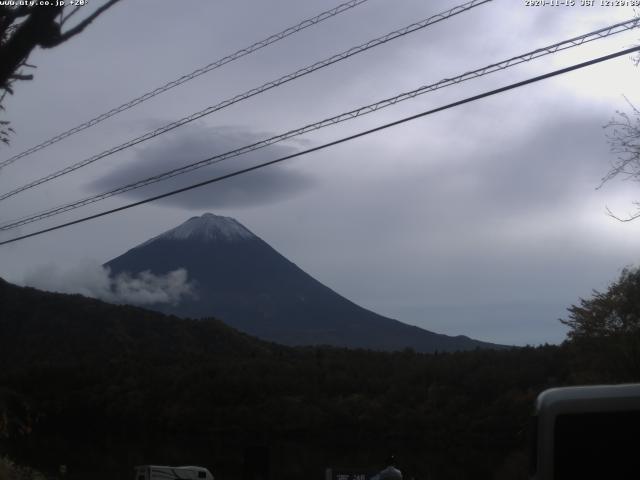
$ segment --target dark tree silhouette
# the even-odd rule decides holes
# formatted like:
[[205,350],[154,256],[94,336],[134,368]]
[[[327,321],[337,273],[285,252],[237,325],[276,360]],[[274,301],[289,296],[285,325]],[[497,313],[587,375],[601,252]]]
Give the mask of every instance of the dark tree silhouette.
[[599,381],[636,381],[640,379],[640,269],[625,269],[618,280],[611,284],[606,292],[594,291],[591,299],[580,299],[580,303],[569,308],[569,319],[560,321],[570,328],[568,338],[578,353],[577,357],[584,363],[582,369],[600,376]]
[[[100,15],[121,0],[108,0],[101,7],[93,8],[83,0],[69,2],[65,5],[55,5],[55,0],[51,0],[49,5],[18,5],[14,6],[0,5],[0,110],[4,110],[2,103],[7,94],[13,94],[14,82],[21,80],[31,80],[34,76],[23,69],[34,68],[26,62],[30,54],[36,47],[52,48],[61,44],[80,33]],[[8,137],[12,131],[7,120],[1,120],[0,125],[0,141],[8,144]]]

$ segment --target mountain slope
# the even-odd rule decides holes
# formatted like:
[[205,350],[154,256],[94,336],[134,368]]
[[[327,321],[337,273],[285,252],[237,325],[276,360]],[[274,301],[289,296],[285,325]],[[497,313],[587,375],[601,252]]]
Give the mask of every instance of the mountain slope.
[[46,292],[28,287],[19,287],[0,279],[0,371],[7,369],[9,362],[14,369],[20,363],[28,364],[42,362],[46,364],[81,364],[104,363],[108,357],[115,361],[127,356],[148,355],[168,360],[177,355],[188,353],[194,355],[212,355],[230,357],[270,350],[270,345],[233,329],[216,319],[190,320],[171,317],[137,307],[111,304],[81,296]]
[[196,282],[197,298],[184,299],[179,305],[161,305],[150,308],[184,317],[199,318],[213,316],[240,330],[260,338],[290,345],[314,345],[324,344],[344,347],[395,350],[410,348],[423,352],[460,350],[496,346],[460,336],[454,337],[437,334],[387,318],[358,306],[314,279],[232,218],[206,214],[194,218],[130,250],[106,264],[114,275],[126,272],[134,274],[147,270],[159,276],[182,267],[188,271],[189,278]]

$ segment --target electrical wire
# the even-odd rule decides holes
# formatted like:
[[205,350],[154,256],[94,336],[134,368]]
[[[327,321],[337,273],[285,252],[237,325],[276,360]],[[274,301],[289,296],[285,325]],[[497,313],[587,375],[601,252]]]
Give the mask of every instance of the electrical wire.
[[429,92],[514,66],[537,58],[574,47],[624,31],[640,25],[640,19],[631,19],[576,37],[531,51],[451,78],[447,78],[429,85],[422,86],[417,89],[358,108],[266,139],[171,170],[77,201],[61,205],[21,218],[0,225],[0,231],[4,231],[72,210],[104,199],[158,182],[179,175],[269,146],[291,138],[368,114]]
[[148,92],[83,123],[7,159],[0,163],[0,169],[18,160],[93,126],[117,114],[127,110],[141,103],[195,78],[250,54],[321,22],[360,5],[370,0],[350,0],[275,34],[206,65]]
[[303,68],[223,101],[217,104],[166,125],[88,158],[15,189],[0,196],[0,201],[74,171],[91,164],[101,159],[166,133],[174,129],[271,89],[358,54],[452,17],[493,0],[474,0],[452,8],[446,11],[369,41],[323,60]]
[[174,190],[149,198],[95,214],[0,242],[0,246],[19,241],[28,238],[71,226],[165,198],[194,189],[276,164],[294,158],[318,151],[420,118],[452,108],[524,86],[599,63],[628,54],[640,51],[640,46],[630,48],[600,57],[515,83],[439,107],[367,130],[330,142],[253,166]]

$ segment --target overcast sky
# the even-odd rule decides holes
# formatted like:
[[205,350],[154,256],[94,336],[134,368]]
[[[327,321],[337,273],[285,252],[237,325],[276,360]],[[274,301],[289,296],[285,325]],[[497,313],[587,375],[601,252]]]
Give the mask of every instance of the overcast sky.
[[[233,217],[317,279],[358,304],[382,314],[441,333],[460,334],[494,342],[518,344],[559,343],[566,333],[559,320],[568,306],[613,282],[623,267],[638,264],[640,222],[622,224],[606,215],[606,206],[624,216],[640,196],[637,183],[614,181],[596,190],[612,159],[603,128],[617,110],[628,109],[624,96],[640,105],[640,71],[629,56],[456,108],[194,192],[0,248],[0,277],[22,284],[36,272],[71,269],[84,262],[103,263],[155,235],[206,211]],[[4,222],[215,154],[400,93],[633,17],[632,9],[617,7],[528,7],[523,0],[497,0],[252,98],[1,203],[0,221]],[[123,0],[73,40],[52,50],[34,52],[29,62],[37,65],[34,81],[20,83],[6,105],[15,133],[10,147],[0,149],[0,161],[147,91],[338,4],[340,0],[217,0]],[[457,5],[458,1],[371,0],[365,4],[174,89],[0,171],[1,193],[160,126],[383,34]],[[212,167],[0,236],[4,239],[118,205],[256,162],[271,159],[514,82],[637,44],[640,31],[625,33],[413,99],[382,111]]]

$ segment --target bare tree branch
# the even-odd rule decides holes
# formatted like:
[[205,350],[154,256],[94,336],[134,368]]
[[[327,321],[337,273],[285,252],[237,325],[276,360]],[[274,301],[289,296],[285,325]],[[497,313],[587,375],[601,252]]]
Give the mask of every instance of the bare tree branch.
[[31,74],[23,75],[25,74],[14,74],[9,77],[13,80],[33,80],[34,76]]
[[76,7],[72,9],[72,11],[62,18],[60,22],[60,26],[62,27],[69,19],[70,18],[82,8],[81,6],[76,6]]
[[62,7],[54,7],[41,7],[35,8],[29,16],[21,23],[0,48],[0,86],[4,86],[9,78],[20,66],[26,60],[33,49],[44,41],[49,37],[59,34],[59,30],[54,20]]
[[[64,33],[61,33],[58,41],[51,45],[47,46],[47,48],[58,45],[63,42],[80,33],[89,25],[101,14],[107,10],[112,6],[121,0],[110,0],[101,7],[95,10],[94,13],[89,16],[77,25],[71,29]],[[59,25],[62,26],[62,23]]]
[[613,118],[604,128],[607,130],[606,137],[610,147],[610,151],[618,156],[612,163],[610,169],[602,179],[598,189],[615,177],[622,175],[629,179],[640,180],[640,110],[626,97],[624,97],[630,107],[630,113],[620,111],[616,111],[617,117]]
[[621,222],[625,223],[630,222],[640,217],[640,212],[634,213],[636,214],[631,214],[624,218],[616,215],[611,211],[609,207],[606,207],[606,211],[607,215],[611,217],[620,222]]
[[[77,6],[66,13],[64,5],[54,5],[52,1],[47,5],[28,6],[28,5],[12,7],[5,5],[0,5],[0,111],[4,111],[2,103],[7,94],[13,94],[13,82],[19,81],[33,80],[33,75],[24,73],[21,68],[35,68],[26,61],[35,47],[50,48],[57,46],[80,33],[99,16],[121,0],[108,0],[101,7],[97,8],[72,28],[63,33],[62,26],[73,16],[82,11],[88,11],[86,6]],[[0,129],[0,142],[7,143],[7,134],[13,130]],[[0,125],[5,125],[4,121],[0,121]]]
[[13,8],[6,6],[0,6],[0,16],[10,19],[11,21],[15,21],[16,19],[27,15],[31,13],[34,7],[27,6],[26,4],[22,6],[13,7]]

